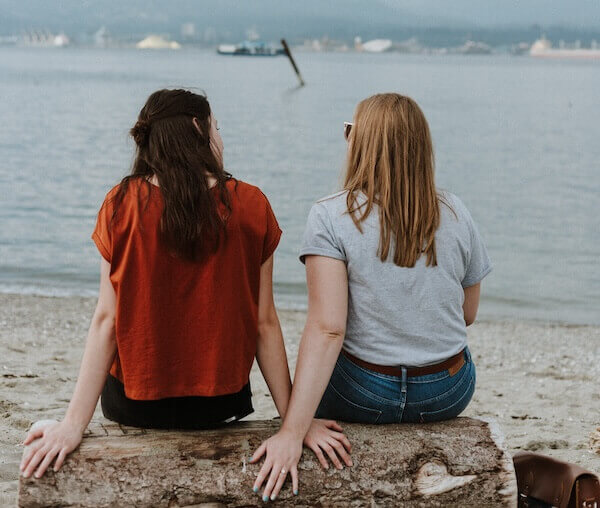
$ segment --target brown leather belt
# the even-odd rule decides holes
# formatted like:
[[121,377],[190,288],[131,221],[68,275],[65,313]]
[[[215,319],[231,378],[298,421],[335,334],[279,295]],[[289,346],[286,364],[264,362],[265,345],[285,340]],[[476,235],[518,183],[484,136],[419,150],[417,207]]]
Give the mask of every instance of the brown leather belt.
[[[450,376],[455,374],[461,369],[465,362],[464,348],[463,350],[445,361],[437,364],[421,367],[412,367],[406,369],[407,377],[412,377],[421,376],[438,373],[448,369]],[[358,358],[343,349],[342,353],[353,363],[364,368],[386,375],[402,377],[402,367],[386,366],[372,364]]]

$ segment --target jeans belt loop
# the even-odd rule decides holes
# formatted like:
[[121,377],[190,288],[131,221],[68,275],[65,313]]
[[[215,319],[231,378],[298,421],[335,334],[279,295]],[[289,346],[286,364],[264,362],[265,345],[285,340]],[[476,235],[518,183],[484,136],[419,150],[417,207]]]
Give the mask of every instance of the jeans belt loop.
[[406,367],[402,367],[402,379],[401,384],[402,382],[401,388],[401,392],[404,394],[406,394],[407,390],[407,369]]

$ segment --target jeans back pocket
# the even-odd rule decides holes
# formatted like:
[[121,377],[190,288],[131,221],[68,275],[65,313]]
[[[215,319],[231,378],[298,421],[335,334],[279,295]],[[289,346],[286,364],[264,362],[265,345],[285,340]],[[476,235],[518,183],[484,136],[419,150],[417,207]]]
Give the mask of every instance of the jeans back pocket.
[[377,423],[382,413],[381,410],[370,408],[357,403],[350,400],[340,393],[330,382],[327,387],[318,408],[315,417],[320,418],[333,419],[348,422],[373,424]]
[[457,393],[447,401],[448,405],[441,409],[433,411],[428,411],[420,412],[420,418],[423,423],[448,420],[456,417],[466,409],[473,395],[475,386],[475,381],[472,375],[469,380],[468,385],[465,391],[461,391]]

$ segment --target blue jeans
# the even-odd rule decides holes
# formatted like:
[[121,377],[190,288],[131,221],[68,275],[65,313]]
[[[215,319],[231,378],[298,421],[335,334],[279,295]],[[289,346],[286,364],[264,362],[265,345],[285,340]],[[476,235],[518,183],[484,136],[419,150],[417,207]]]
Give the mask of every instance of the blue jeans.
[[406,377],[406,368],[402,368],[402,377],[381,374],[364,368],[355,364],[342,354],[339,356],[331,378],[316,412],[316,417],[351,422],[378,424],[409,422],[430,422],[446,420],[456,417],[466,408],[472,397],[475,388],[476,374],[469,350],[464,348],[465,363],[458,372],[451,376],[448,370],[433,374],[411,377]]

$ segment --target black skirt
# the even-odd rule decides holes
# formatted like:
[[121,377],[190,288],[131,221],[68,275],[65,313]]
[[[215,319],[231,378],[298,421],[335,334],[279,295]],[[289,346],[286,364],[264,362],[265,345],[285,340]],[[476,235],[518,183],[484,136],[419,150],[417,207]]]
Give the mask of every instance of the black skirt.
[[101,395],[101,405],[104,416],[108,419],[124,425],[146,428],[167,429],[203,429],[216,428],[238,420],[253,412],[250,387],[249,383],[238,393],[212,397],[194,396],[168,398],[157,400],[134,400],[126,397],[123,384],[113,376],[109,374]]

